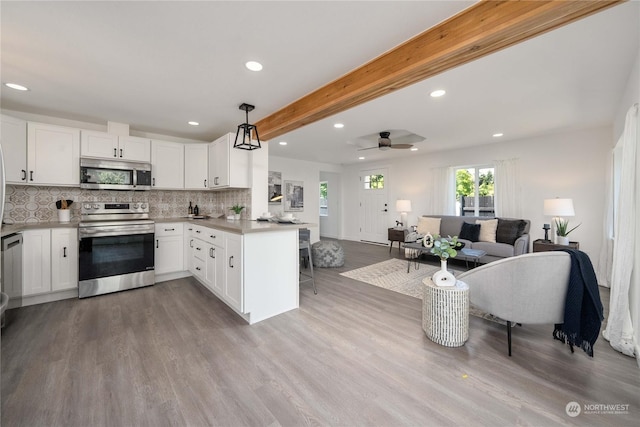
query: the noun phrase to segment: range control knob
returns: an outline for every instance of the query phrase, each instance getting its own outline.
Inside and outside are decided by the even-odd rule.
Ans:
[[[91,209],[91,204],[85,204],[84,203],[83,208],[89,210],[87,209]]]
[[[141,209],[145,209],[147,208],[147,204],[146,203],[142,203],[140,206]]]
[[[92,207],[94,209],[99,209],[99,205],[97,204],[93,204]]]
[[[133,209],[138,209],[140,206],[140,204],[136,203],[135,203],[132,205]]]

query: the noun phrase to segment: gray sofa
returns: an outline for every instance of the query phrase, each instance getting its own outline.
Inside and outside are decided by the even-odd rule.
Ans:
[[[515,240],[514,244],[486,242],[482,241],[474,242],[468,240],[460,239],[460,241],[465,243],[465,247],[468,248],[484,250],[487,254],[478,261],[482,263],[487,263],[501,259],[523,254],[529,252],[529,238],[530,220],[523,220],[525,223],[523,234]],[[462,226],[464,222],[473,223],[477,220],[482,220],[495,219],[491,217],[461,216],[431,215],[423,215],[424,217],[441,218],[440,231],[440,235],[445,236],[459,236]],[[520,220],[512,218],[501,218],[505,220]]]

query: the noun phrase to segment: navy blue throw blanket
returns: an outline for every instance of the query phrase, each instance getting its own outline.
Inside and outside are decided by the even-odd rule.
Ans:
[[[577,346],[583,349],[589,356],[593,357],[593,347],[599,335],[603,318],[603,308],[600,298],[596,275],[588,255],[582,251],[570,249],[561,249],[571,255],[571,267],[565,304],[564,323],[555,325],[553,334],[554,338],[568,344],[573,352],[573,346]]]

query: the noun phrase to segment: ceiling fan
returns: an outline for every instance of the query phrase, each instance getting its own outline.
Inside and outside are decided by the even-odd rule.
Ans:
[[[378,145],[379,146],[375,147],[364,148],[357,150],[360,151],[373,149],[377,149],[385,151],[392,148],[395,149],[408,149],[413,147],[413,144],[404,143],[398,144],[392,144],[390,137],[390,132],[387,131],[379,132]]]

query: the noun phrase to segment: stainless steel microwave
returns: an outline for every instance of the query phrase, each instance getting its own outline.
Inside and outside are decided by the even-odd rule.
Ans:
[[[80,158],[80,187],[87,189],[135,190],[150,190],[152,181],[151,172],[151,163],[128,162],[89,158]]]

